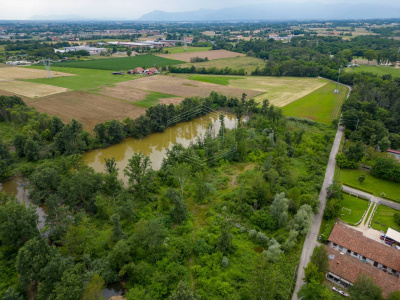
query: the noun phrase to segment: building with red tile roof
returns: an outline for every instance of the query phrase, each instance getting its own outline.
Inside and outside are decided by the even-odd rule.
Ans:
[[[367,263],[376,268],[382,271],[392,275],[398,278],[400,274],[400,251],[394,248],[366,237],[360,232],[342,224],[336,224],[333,229],[328,239],[328,246],[329,246],[345,254],[353,257]]]
[[[327,246],[326,247],[329,257],[329,270],[326,276],[329,280],[346,287],[351,286],[357,279],[359,275],[364,274],[368,275],[373,280],[375,284],[381,287],[383,292],[383,296],[386,297],[391,293],[400,290],[400,279],[385,272],[379,270],[367,263],[365,263],[360,260],[349,255],[343,254],[331,247]]]

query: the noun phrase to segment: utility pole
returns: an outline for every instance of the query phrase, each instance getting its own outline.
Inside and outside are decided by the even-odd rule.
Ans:
[[[341,64],[339,71],[338,79],[337,81],[336,88],[333,93],[337,94],[339,93],[338,86],[340,78],[340,77],[342,70],[342,66]]]

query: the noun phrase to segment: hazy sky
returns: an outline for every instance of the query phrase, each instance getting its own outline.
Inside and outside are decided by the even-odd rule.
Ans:
[[[146,13],[156,10],[173,11],[179,11],[196,10],[202,8],[217,9],[227,7],[261,3],[276,2],[303,2],[306,0],[205,0],[110,0],[0,0],[0,19],[29,19],[35,15],[76,15],[88,18],[122,18],[135,19]],[[400,7],[400,1],[394,0],[346,0],[345,3],[367,3],[378,3],[382,5],[387,4],[393,7],[394,6]],[[315,0],[313,1],[333,3],[338,2],[338,0]]]

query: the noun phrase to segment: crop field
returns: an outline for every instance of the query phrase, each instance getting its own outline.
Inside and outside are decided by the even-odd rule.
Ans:
[[[302,97],[307,95],[325,85],[327,81],[323,79],[309,78],[279,77],[268,77],[228,76],[194,75],[188,78],[200,81],[205,81],[225,85],[229,87],[234,87],[256,91],[260,94],[254,98],[255,100],[260,103],[265,99],[269,100],[271,104],[280,107],[284,106]],[[251,97],[249,93],[247,97]]]
[[[70,122],[74,118],[83,124],[84,128],[87,130],[92,130],[97,123],[104,122],[113,119],[123,120],[128,117],[135,119],[145,112],[145,109],[128,102],[103,95],[99,95],[85,92],[68,92],[54,95],[53,95],[29,101],[27,105],[34,107],[39,111],[50,115],[56,115],[61,118],[64,122]]]
[[[3,81],[20,80],[24,79],[47,78],[47,71],[43,69],[37,69],[22,67],[3,67],[5,68],[0,68],[0,82]],[[73,76],[73,74],[70,74],[62,72],[56,72],[58,73],[53,73],[53,76],[56,77]]]
[[[187,53],[166,54],[158,55],[158,56],[163,58],[177,60],[184,62],[190,62],[190,59],[196,57],[203,58],[203,60],[206,56],[209,60],[214,60],[228,58],[232,57],[245,56],[244,54],[229,51],[225,50],[210,50],[208,51],[193,52]]]
[[[257,95],[261,92],[252,90],[223,86],[221,85],[191,80],[172,76],[156,75],[158,76],[145,77],[135,80],[127,82],[116,84],[116,88],[122,90],[138,89],[144,91],[151,91],[160,93],[164,93],[177,96],[178,97],[192,97],[196,96],[201,97],[207,97],[213,91],[221,93],[228,96],[241,97],[242,93],[247,93],[251,98]]]
[[[163,57],[151,55],[137,55],[139,56],[116,58],[103,59],[95,60],[81,61],[61,62],[52,64],[56,67],[80,68],[91,69],[107,70],[116,71],[126,71],[133,68],[138,67],[152,67],[157,66],[159,67],[171,65],[181,64],[183,62],[176,60],[172,59],[168,59]]]
[[[400,77],[400,68],[398,68],[391,66],[376,66],[372,65],[368,66],[369,65],[360,65],[360,67],[355,67],[354,69],[348,68],[346,68],[346,72],[354,72],[358,73],[365,72],[370,72],[380,76],[389,74],[393,76],[394,77]]]
[[[10,81],[6,82],[4,81],[0,81],[0,90],[4,90],[12,94],[20,95],[31,98],[42,97],[54,94],[56,94],[68,91],[68,89],[60,87],[50,85],[34,83],[29,82],[17,81]]]
[[[284,115],[306,118],[323,123],[329,124],[339,116],[341,107],[347,96],[348,92],[348,88],[339,84],[339,94],[333,94],[336,84],[332,82],[326,84],[318,89],[294,102],[291,103],[283,107],[283,111]]]
[[[62,77],[58,77],[50,79],[47,78],[31,79],[25,81],[57,86],[67,88],[71,90],[84,90],[98,88],[103,86],[110,85],[139,78],[138,76],[132,75],[112,75],[110,71],[102,70],[90,69],[74,68],[52,67],[52,73],[56,75],[61,72],[63,73],[67,72],[76,76]],[[42,67],[34,67],[37,68],[44,68]]]
[[[254,72],[258,66],[261,70],[265,66],[265,62],[261,59],[252,57],[244,56],[240,56],[238,57],[234,57],[226,58],[211,60],[206,62],[192,63],[187,63],[178,66],[183,67],[190,67],[193,65],[196,67],[212,68],[212,67],[216,68],[221,69],[228,67],[234,70],[243,69],[249,76],[253,70]]]
[[[185,51],[184,46],[177,46],[175,47],[169,47],[164,49],[164,50],[169,52],[169,54],[185,53],[192,52],[196,52],[207,51],[211,50],[212,47],[197,47],[187,46],[187,51]]]

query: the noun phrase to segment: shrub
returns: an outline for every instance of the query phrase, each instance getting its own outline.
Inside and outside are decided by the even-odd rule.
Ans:
[[[254,229],[253,229],[249,231],[249,238],[253,240],[255,239],[257,235],[257,231]]]

